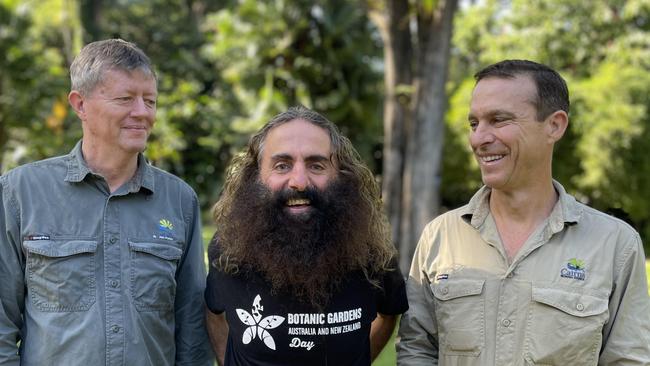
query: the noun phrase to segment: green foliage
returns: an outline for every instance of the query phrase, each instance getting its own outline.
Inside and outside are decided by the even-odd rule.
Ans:
[[[650,260],[647,260],[646,263],[646,272],[648,287],[648,292],[650,295]]]
[[[647,114],[650,103],[650,4],[647,0],[609,1],[552,0],[536,1],[515,0],[508,2],[489,0],[480,4],[468,7],[456,19],[455,47],[453,76],[450,82],[451,95],[448,122],[452,136],[448,140],[453,144],[467,134],[458,128],[466,117],[469,90],[467,77],[485,65],[504,59],[530,59],[550,65],[559,71],[568,81],[572,102],[570,126],[562,141],[557,144],[554,159],[554,175],[577,198],[590,205],[625,219],[641,232],[647,247],[650,239],[650,204],[647,199],[650,195],[650,160],[645,152],[650,134],[650,119]],[[446,162],[454,174],[458,174],[462,161]],[[449,183],[474,184],[474,178],[457,180],[449,177]],[[475,166],[473,162],[465,166],[474,172]]]
[[[381,39],[367,18],[367,9],[362,2],[287,0],[265,2],[250,0],[227,1],[177,0],[126,1],[0,0],[0,80],[0,151],[3,171],[16,165],[67,152],[81,135],[79,122],[67,105],[68,65],[83,43],[101,38],[120,37],[137,43],[153,59],[159,78],[158,119],[146,154],[153,163],[182,177],[198,191],[204,210],[217,200],[227,163],[261,124],[290,105],[301,103],[324,113],[344,130],[376,172],[380,171],[382,91]],[[511,1],[489,0],[464,4],[456,16],[448,92],[450,96],[445,139],[441,195],[444,207],[455,208],[466,202],[482,182],[467,141],[467,115],[475,71],[488,64],[506,58],[526,58],[546,63],[559,70],[569,83],[572,100],[570,128],[555,149],[554,174],[577,199],[625,219],[640,231],[647,247],[650,240],[650,158],[646,152],[650,135],[650,0],[567,0]],[[437,1],[423,1],[420,6],[433,9]]]
[[[446,129],[445,144],[443,148],[443,166],[441,190],[442,203],[445,209],[452,209],[464,205],[482,184],[478,168],[467,139],[470,130],[467,119],[472,90],[475,82],[472,78],[466,78],[460,83],[450,99],[446,119]]]
[[[5,56],[0,59],[0,151],[2,155],[2,166],[4,170],[20,164],[47,156],[56,155],[69,148],[79,136],[78,124],[68,111],[67,104],[67,93],[69,89],[67,75],[66,56],[74,36],[65,25],[67,10],[62,4],[52,1],[45,1],[29,6],[13,1],[0,2],[0,52]],[[42,11],[50,11],[54,8],[58,10],[59,17],[51,17],[35,16]]]
[[[245,0],[230,8],[222,10],[208,17],[205,26],[209,42],[203,49],[205,56],[217,65],[227,86],[232,92],[239,111],[232,116],[233,130],[246,134],[256,130],[273,115],[292,105],[301,104],[317,109],[339,125],[350,138],[357,142],[356,146],[368,159],[381,141],[381,126],[377,107],[382,103],[377,89],[381,84],[381,75],[374,66],[382,52],[378,40],[370,37],[373,33],[363,9],[353,2],[334,0],[321,2],[317,5],[307,1],[286,1],[264,2]]]

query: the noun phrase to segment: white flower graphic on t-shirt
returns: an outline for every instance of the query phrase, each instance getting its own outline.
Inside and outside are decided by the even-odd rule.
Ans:
[[[265,309],[260,303],[261,299],[259,293],[254,299],[251,313],[248,312],[242,309],[235,309],[240,320],[245,324],[249,326],[244,332],[242,340],[243,344],[249,344],[256,336],[260,338],[268,348],[275,350],[276,348],[275,341],[267,330],[273,329],[282,324],[285,319],[284,317],[276,315],[272,315],[262,318],[261,312]]]

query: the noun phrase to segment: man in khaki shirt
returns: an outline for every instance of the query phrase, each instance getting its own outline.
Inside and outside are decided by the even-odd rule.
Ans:
[[[484,184],[467,205],[439,216],[425,227],[414,257],[407,285],[410,308],[401,321],[398,346],[398,365],[650,365],[650,299],[647,292],[643,247],[638,233],[625,223],[579,203],[551,178],[553,145],[563,136],[568,124],[569,102],[566,83],[555,70],[530,61],[508,60],[490,66],[476,74],[477,83],[473,92],[469,116],[471,145],[480,168]]]

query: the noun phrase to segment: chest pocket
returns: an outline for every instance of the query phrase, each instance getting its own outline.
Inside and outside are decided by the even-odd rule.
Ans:
[[[147,242],[137,242],[129,241],[130,255],[131,262],[130,266],[131,292],[137,311],[168,311],[173,308],[176,290],[176,284],[175,275],[178,263],[182,256],[182,250],[174,243],[166,244]]]
[[[23,246],[27,253],[26,268],[28,295],[34,307],[44,312],[64,312],[87,311],[94,303],[96,298],[95,279],[95,256],[97,245],[97,241],[77,240],[27,240],[23,242]]]
[[[603,325],[608,319],[608,303],[606,295],[602,297],[555,288],[533,287],[532,292],[532,298],[526,332],[525,357],[528,364],[537,365],[596,365],[598,353],[601,347]]]
[[[441,356],[470,356],[475,357],[479,355],[484,346],[485,340],[485,300],[482,294],[485,280],[467,279],[449,279],[432,284],[431,289],[435,299],[435,314],[438,327],[439,340]]]

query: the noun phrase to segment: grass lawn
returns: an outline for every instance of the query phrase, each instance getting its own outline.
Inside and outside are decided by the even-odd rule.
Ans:
[[[395,336],[397,331],[397,327],[395,332],[375,361],[372,364],[372,366],[396,366]]]

